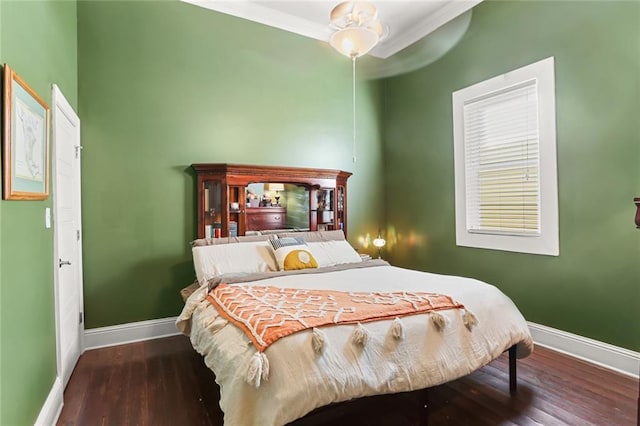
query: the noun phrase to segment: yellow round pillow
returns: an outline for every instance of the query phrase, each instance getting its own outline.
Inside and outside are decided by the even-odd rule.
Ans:
[[[313,256],[308,250],[298,249],[294,249],[289,252],[286,256],[283,263],[284,267],[284,270],[292,270],[312,268],[318,268],[318,264],[316,260]]]

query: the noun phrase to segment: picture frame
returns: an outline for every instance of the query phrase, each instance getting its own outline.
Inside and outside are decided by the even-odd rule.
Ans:
[[[3,101],[2,128],[3,200],[46,200],[49,195],[49,123],[50,109],[44,101],[8,64],[4,64],[3,71]]]

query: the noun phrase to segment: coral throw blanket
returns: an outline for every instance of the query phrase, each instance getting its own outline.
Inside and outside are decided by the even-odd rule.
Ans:
[[[463,305],[456,302],[449,296],[434,293],[418,292],[343,292],[328,290],[316,290],[230,284],[220,284],[209,293],[207,300],[218,310],[221,315],[243,330],[252,341],[257,349],[261,352],[280,338],[305,329],[327,325],[350,324],[395,318],[401,316],[448,309],[464,309]]]

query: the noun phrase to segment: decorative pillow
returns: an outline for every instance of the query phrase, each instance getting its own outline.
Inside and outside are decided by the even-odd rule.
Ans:
[[[203,285],[210,279],[223,274],[232,273],[251,273],[260,272],[277,271],[278,269],[270,249],[270,245],[268,241],[259,241],[255,242],[246,242],[231,244],[216,244],[212,245],[196,246],[192,248],[194,266],[198,282]]]
[[[281,238],[270,240],[279,270],[293,270],[313,268],[318,268],[318,263],[307,245],[303,238]]]
[[[328,241],[308,242],[309,248],[318,262],[319,267],[333,266],[339,264],[354,263],[361,262],[362,258],[346,240],[334,240]]]

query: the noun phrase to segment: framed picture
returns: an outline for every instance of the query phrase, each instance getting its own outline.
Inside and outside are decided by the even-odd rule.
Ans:
[[[49,190],[49,106],[5,63],[3,73],[3,115],[2,119],[3,129],[3,200],[44,200],[48,198]]]

